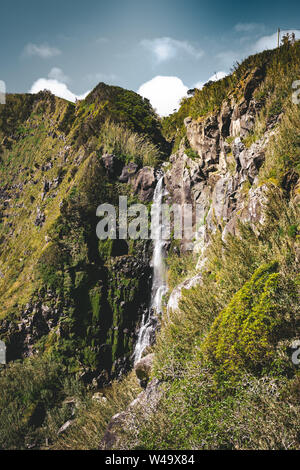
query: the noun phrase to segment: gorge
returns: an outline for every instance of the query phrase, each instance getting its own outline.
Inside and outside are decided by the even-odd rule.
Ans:
[[[299,146],[300,110],[292,100],[292,83],[300,74],[300,45],[298,41],[247,58],[228,76],[206,85],[182,100],[180,110],[160,120],[147,100],[128,90],[100,83],[85,99],[73,104],[44,91],[36,95],[7,95],[6,104],[0,106],[0,293],[1,297],[0,340],[6,343],[8,364],[0,373],[0,448],[107,449],[299,449],[299,371],[292,361],[294,343],[299,339]],[[97,206],[108,203],[118,208],[119,196],[127,196],[129,204],[143,203],[149,211],[158,208],[152,221],[152,239],[97,239]],[[172,226],[170,241],[163,240],[162,203],[197,206],[199,218],[193,220],[194,240],[177,240]]]

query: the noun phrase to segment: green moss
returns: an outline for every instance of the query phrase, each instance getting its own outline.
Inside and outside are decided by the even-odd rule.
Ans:
[[[185,150],[185,153],[190,159],[195,160],[199,159],[199,155],[197,151],[195,151],[190,148],[189,148]]]
[[[281,276],[278,272],[278,262],[273,262],[268,265],[264,265],[257,270],[249,281],[234,296],[227,308],[222,311],[214,322],[207,337],[202,346],[202,350],[207,358],[212,362],[218,375],[233,376],[242,374],[245,369],[255,373],[261,372],[265,367],[270,366],[275,357],[276,345],[282,337],[282,332],[286,322],[285,313],[283,309],[281,300],[284,293],[284,287]]]
[[[95,322],[99,321],[100,317],[101,301],[101,289],[97,287],[95,288],[89,292],[90,300],[92,309],[93,317],[93,322]]]
[[[40,258],[38,263],[36,267],[36,274],[42,286],[51,289],[55,290],[59,290],[62,288],[63,278],[63,269],[64,261],[62,253],[58,245],[53,243],[52,242],[45,250]]]

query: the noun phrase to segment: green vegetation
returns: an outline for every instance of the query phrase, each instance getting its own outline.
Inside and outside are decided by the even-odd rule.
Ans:
[[[165,384],[163,396],[155,413],[146,416],[137,414],[134,430],[128,428],[122,446],[138,449],[299,449],[299,370],[292,363],[290,353],[291,340],[297,336],[299,316],[299,264],[296,253],[297,245],[296,236],[291,229],[299,218],[299,209],[291,206],[275,191],[271,189],[267,219],[259,236],[246,226],[240,226],[241,238],[229,236],[225,243],[217,233],[208,251],[208,260],[201,285],[184,292],[179,310],[166,316],[155,349],[154,375]],[[277,261],[270,263],[270,252]]]
[[[127,264],[128,247],[113,245],[108,247],[96,238],[96,227],[99,220],[96,216],[96,208],[105,201],[117,206],[120,193],[133,198],[131,186],[109,179],[101,161],[102,152],[114,149],[122,162],[135,160],[140,164],[156,164],[162,152],[156,145],[163,145],[159,122],[150,105],[135,93],[119,89],[115,101],[115,91],[103,86],[114,104],[97,92],[93,104],[89,99],[73,105],[45,91],[35,95],[8,95],[8,106],[0,106],[0,134],[1,152],[0,175],[2,183],[0,237],[2,241],[0,255],[1,270],[0,283],[1,306],[0,319],[8,319],[10,328],[6,328],[0,337],[7,342],[9,359],[19,359],[25,354],[24,337],[14,345],[20,317],[25,315],[33,353],[56,355],[69,372],[80,373],[105,385],[121,368],[128,369],[133,347],[133,338],[131,334],[139,320],[139,309],[144,300],[148,282],[147,272],[139,274],[137,266],[145,267],[139,252],[140,244],[132,242]],[[43,317],[42,310],[49,312],[50,322]],[[115,266],[109,261],[115,256],[120,262]],[[136,103],[135,113],[129,112],[132,103]],[[150,135],[146,138],[141,132],[143,128]],[[106,111],[102,113],[104,97]],[[133,126],[138,119],[141,125]],[[120,270],[118,279],[115,273]],[[83,139],[80,144],[81,131]]]
[[[188,277],[192,277],[193,273],[195,270],[195,256],[191,253],[188,252],[180,256],[178,253],[174,252],[174,247],[171,247],[167,260],[166,259],[168,270],[168,285],[170,291]]]
[[[248,225],[240,225],[240,238],[228,235],[226,243],[221,239],[221,232],[216,233],[207,253],[208,260],[205,270],[202,274],[202,281],[201,285],[184,292],[181,302],[180,311],[172,313],[172,316],[163,327],[156,348],[156,368],[158,377],[164,380],[169,380],[181,373],[185,361],[192,355],[195,345],[201,342],[222,310],[226,309],[235,295],[262,265],[270,263],[270,253],[280,266],[279,270],[287,281],[290,278],[297,282],[298,268],[296,251],[297,247],[297,239],[291,232],[290,226],[299,225],[299,211],[297,207],[287,204],[284,198],[275,189],[270,189],[269,202],[266,219],[264,227],[258,235]],[[290,301],[295,306],[295,298],[291,296]],[[291,307],[289,301],[284,298],[287,306]]]
[[[79,105],[76,114],[76,118],[75,124],[77,128],[76,132],[73,137],[79,145],[86,142],[91,136],[96,135],[98,130],[106,120],[110,120],[116,123],[122,124],[132,131],[139,134],[143,134],[163,151],[167,149],[164,139],[162,138],[160,122],[149,101],[132,91],[127,90],[114,86],[109,86],[101,82]],[[78,125],[76,123],[79,119]]]
[[[259,199],[264,215],[256,226],[236,222],[236,236],[229,234],[224,238],[222,220],[210,238],[198,285],[183,291],[178,310],[164,314],[155,345],[152,377],[159,380],[162,393],[158,408],[135,414],[134,420],[122,429],[121,447],[135,449],[300,449],[299,401],[300,381],[299,369],[291,360],[292,342],[299,337],[299,247],[300,233],[299,201],[300,107],[291,103],[292,82],[300,77],[300,43],[285,40],[281,48],[252,56],[236,66],[230,76],[208,84],[183,101],[179,111],[160,121],[147,101],[131,91],[99,84],[86,99],[74,105],[45,92],[36,95],[9,95],[10,106],[0,108],[0,171],[1,187],[0,238],[1,242],[0,263],[1,325],[6,325],[1,336],[14,351],[13,360],[34,352],[33,357],[11,363],[0,371],[0,447],[6,449],[32,448],[97,449],[111,417],[125,409],[141,390],[133,371],[117,383],[112,380],[130,368],[136,330],[142,309],[148,304],[150,270],[144,256],[149,247],[142,242],[100,241],[95,236],[97,206],[105,201],[117,205],[120,193],[135,201],[131,186],[109,177],[101,161],[102,152],[114,153],[121,162],[156,166],[162,162],[169,147],[165,139],[176,149],[186,136],[184,119],[189,116],[201,123],[218,111],[227,102],[241,104],[253,94],[259,110],[252,131],[241,140],[247,148],[264,136],[267,129],[275,129],[265,149],[265,160],[255,181],[243,181],[239,189],[246,203],[251,190],[263,186]],[[196,274],[197,255],[185,252],[173,239],[167,256],[169,290]],[[228,146],[227,163],[231,174],[236,173],[236,162],[230,148],[235,137],[226,137]],[[186,144],[185,154],[195,162],[199,155]],[[70,428],[58,437],[58,429],[68,420],[72,421]],[[29,343],[18,344],[18,327]],[[209,176],[213,184],[219,173],[215,169]]]
[[[126,163],[133,161],[137,163],[141,166],[151,166],[155,167],[159,164],[159,159],[161,155],[156,145],[153,144],[149,139],[142,135],[140,135],[131,131],[122,124],[116,124],[111,121],[106,121],[103,126],[102,129],[101,141],[103,142],[103,151],[106,153],[113,153]]]
[[[299,375],[289,381],[284,379],[278,380],[267,377],[257,378],[250,375],[244,375],[233,390],[225,384],[220,388],[216,388],[206,368],[202,368],[196,354],[193,360],[183,371],[180,379],[174,379],[167,387],[163,398],[160,402],[155,414],[137,416],[135,426],[131,433],[128,430],[122,441],[124,448],[154,450],[270,450],[276,449],[285,450],[299,449]]]
[[[247,370],[254,374],[263,371],[267,372],[275,358],[277,344],[279,340],[296,336],[296,327],[295,308],[298,298],[296,285],[293,281],[285,282],[283,278],[278,272],[278,266],[276,262],[268,265],[264,265],[258,269],[247,283],[233,297],[227,308],[221,312],[212,325],[203,345],[202,350],[222,378],[232,379],[242,371]],[[293,303],[295,309],[291,308]]]
[[[278,185],[282,186],[288,191],[293,181],[296,181],[300,174],[300,139],[299,134],[300,112],[299,105],[293,104],[291,103],[289,108],[284,115],[278,127],[278,132],[273,136],[267,149],[265,162],[262,170],[260,174],[261,181],[270,180],[275,181]]]
[[[242,101],[252,87],[253,80],[257,79],[262,80],[261,86],[255,91],[254,96],[263,106],[263,116],[264,124],[290,107],[292,85],[293,81],[298,79],[300,64],[300,42],[296,40],[295,44],[289,43],[282,45],[279,49],[269,50],[249,57],[241,63],[236,63],[230,75],[215,82],[208,82],[201,90],[195,89],[194,96],[183,99],[179,110],[162,120],[163,133],[167,140],[173,144],[173,149],[177,150],[181,139],[186,135],[184,123],[184,119],[189,116],[200,121],[219,110],[225,99],[233,99],[237,102]]]
[[[29,448],[33,445],[44,446],[45,438],[49,436],[47,425],[48,421],[55,420],[57,427],[56,431],[72,416],[70,406],[63,403],[66,398],[71,396],[80,400],[84,395],[84,385],[70,375],[66,378],[66,370],[58,358],[45,356],[44,358],[27,359],[22,362],[17,362],[0,371],[0,385],[1,389],[0,406],[0,448],[7,450]]]
[[[70,373],[62,363],[57,355],[49,355],[42,358],[27,359],[22,362],[17,362],[0,371],[0,385],[1,389],[0,406],[0,449],[5,450],[26,449],[35,448],[50,449],[57,444],[57,448],[96,449],[112,416],[126,407],[137,395],[141,390],[133,373],[120,383],[115,382],[96,400],[92,398],[93,392],[87,390],[78,375]],[[70,431],[57,442],[58,438],[57,432],[69,419],[72,423]]]
[[[104,435],[107,429],[108,424],[113,416],[125,410],[128,406],[138,395],[142,390],[134,373],[131,373],[120,382],[114,381],[112,385],[101,392],[98,399],[85,398],[83,405],[79,411],[78,417],[68,432],[59,439],[54,437],[52,448],[54,450],[97,450]]]

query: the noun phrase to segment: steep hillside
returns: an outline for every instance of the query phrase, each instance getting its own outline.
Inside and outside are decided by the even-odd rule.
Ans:
[[[191,254],[187,243],[172,242],[168,255],[169,279],[169,297],[159,336],[147,372],[150,380],[146,393],[150,398],[146,407],[142,394],[138,404],[128,409],[122,423],[127,429],[127,435],[119,434],[120,423],[112,421],[110,429],[115,431],[115,448],[183,449],[299,449],[299,355],[300,323],[299,296],[299,242],[300,108],[294,94],[293,82],[300,76],[300,42],[251,57],[236,68],[232,75],[194,92],[194,96],[184,100],[178,113],[165,119],[163,124],[165,134],[174,144],[174,152],[166,169],[165,180],[170,200],[179,204],[189,203],[198,206],[199,217],[195,225],[196,237]],[[111,448],[107,433],[101,441],[102,448]]]
[[[168,192],[167,201],[181,205],[188,203],[197,205],[199,217],[194,227],[196,234],[193,244],[172,240],[167,258],[169,292],[160,332],[154,350],[135,366],[137,376],[148,386],[123,413],[112,418],[105,434],[103,425],[89,436],[91,442],[103,449],[299,449],[299,347],[300,341],[299,280],[299,155],[300,105],[292,100],[294,89],[291,84],[300,76],[300,44],[295,43],[251,57],[237,67],[231,76],[195,91],[194,96],[183,101],[180,111],[163,120],[164,135],[175,145],[169,163],[165,164],[165,182]],[[80,423],[57,443],[58,448],[71,448],[79,445]],[[88,414],[83,414],[82,419],[86,427],[89,421]]]
[[[9,448],[108,449],[300,449],[299,366],[297,345],[300,338],[299,284],[300,249],[299,244],[300,105],[293,99],[293,83],[300,77],[300,43],[296,42],[251,57],[237,66],[231,75],[217,82],[208,84],[183,101],[179,111],[159,122],[148,102],[132,92],[100,84],[85,100],[74,105],[44,92],[37,95],[12,95],[0,110],[1,172],[1,293],[0,338],[7,342],[10,365],[0,374],[0,387],[4,391],[0,400],[0,447]],[[172,239],[168,245],[168,292],[155,343],[131,372],[133,350],[143,312],[149,305],[152,243],[137,241],[98,242],[95,234],[97,206],[104,201],[118,205],[118,196],[124,194],[132,201],[151,203],[156,182],[156,167],[163,167],[167,202],[197,207],[198,218],[194,220],[195,237],[192,241]],[[167,160],[166,152],[171,145],[174,150]]]
[[[58,98],[46,91],[35,95],[8,95],[6,105],[0,106],[0,130],[1,156],[0,173],[1,239],[0,262],[1,277],[0,282],[1,303],[0,320],[0,338],[6,342],[8,362],[39,355],[55,362],[87,383],[102,386],[129,369],[138,326],[147,304],[151,271],[149,264],[151,252],[146,241],[99,241],[96,235],[97,218],[96,209],[101,203],[110,203],[118,207],[118,195],[126,195],[131,202],[152,197],[155,181],[153,169],[143,170],[143,165],[158,163],[163,156],[164,141],[160,132],[160,124],[149,103],[133,92],[101,84],[83,101],[73,104]],[[25,408],[29,420],[40,400],[30,400]],[[144,177],[148,185],[144,193]],[[122,182],[118,180],[123,169]]]

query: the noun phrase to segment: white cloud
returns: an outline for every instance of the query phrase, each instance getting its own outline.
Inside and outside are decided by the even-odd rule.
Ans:
[[[48,78],[52,79],[65,83],[69,82],[69,77],[65,75],[63,71],[59,68],[57,67],[53,67],[50,71],[48,75]]]
[[[164,116],[168,115],[178,108],[181,99],[187,95],[188,88],[178,77],[170,76],[157,76],[140,86],[138,93],[142,96],[149,99],[152,105],[157,111],[159,115]]]
[[[223,71],[219,71],[213,75],[204,82],[200,81],[196,83],[193,87],[196,88],[201,89],[205,83],[209,82],[210,81],[217,81],[223,78],[228,75],[227,73]]]
[[[237,32],[247,32],[247,33],[251,32],[260,31],[264,31],[265,29],[265,25],[260,23],[238,23],[234,26],[234,30]]]
[[[259,39],[255,44],[252,49],[251,54],[261,52],[268,49],[273,49],[277,47],[277,43],[278,37],[277,32],[273,34],[268,36],[264,36]],[[294,31],[296,39],[300,39],[300,30],[282,30],[280,34],[281,38],[287,33],[292,34]]]
[[[25,46],[23,53],[23,56],[27,57],[36,56],[41,57],[39,58],[47,59],[61,54],[60,50],[54,47],[50,47],[49,45],[45,44],[38,45],[30,43]]]
[[[159,63],[172,59],[181,54],[188,55],[196,59],[201,58],[204,54],[202,50],[196,48],[187,41],[181,41],[167,37],[157,38],[149,40],[147,39],[142,40],[140,44],[146,49],[152,53],[156,61]]]
[[[81,95],[76,95],[68,89],[67,85],[55,79],[40,78],[34,82],[29,92],[33,94],[37,93],[46,89],[50,91],[55,95],[66,100],[74,102],[78,99],[79,100],[84,99],[88,95],[89,91]]]

